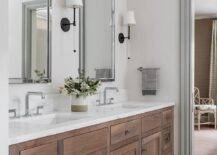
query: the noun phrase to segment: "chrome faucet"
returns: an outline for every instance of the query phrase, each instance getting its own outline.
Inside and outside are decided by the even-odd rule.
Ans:
[[[103,105],[112,104],[113,97],[112,99],[111,97],[109,102],[107,102],[107,91],[110,90],[116,90],[114,91],[119,92],[119,89],[116,87],[105,87],[104,91],[103,92],[104,100]]]
[[[25,99],[25,113],[24,117],[26,117],[31,116],[29,112],[29,97],[32,96],[36,96],[34,95],[39,96],[37,95],[41,96],[41,99],[44,99],[45,97],[43,93],[44,92],[27,92]]]

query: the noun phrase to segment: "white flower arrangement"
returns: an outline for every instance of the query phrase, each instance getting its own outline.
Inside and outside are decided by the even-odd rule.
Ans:
[[[97,92],[97,90],[101,83],[99,80],[92,80],[88,77],[86,78],[83,76],[81,76],[74,79],[71,77],[66,78],[65,81],[64,86],[60,87],[59,89],[60,93],[65,95],[68,96],[73,96],[77,98],[84,97],[88,96],[93,95]]]

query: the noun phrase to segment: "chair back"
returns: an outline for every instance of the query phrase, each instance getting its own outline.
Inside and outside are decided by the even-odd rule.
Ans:
[[[199,105],[200,103],[200,92],[198,88],[196,86],[194,89],[194,103],[195,105]]]
[[[196,86],[194,89],[194,104],[197,105],[213,105],[214,104],[214,100],[211,98],[201,98],[200,95],[200,91]]]

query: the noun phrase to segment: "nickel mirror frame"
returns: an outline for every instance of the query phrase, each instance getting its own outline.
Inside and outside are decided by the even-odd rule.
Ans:
[[[30,83],[34,83],[34,80],[29,77],[32,75],[29,75],[28,71],[32,69],[29,68],[29,65],[27,65],[30,60],[29,60],[31,57],[31,53],[27,54],[26,49],[26,48],[30,48],[29,47],[27,39],[28,38],[26,35],[28,34],[26,33],[28,30],[26,21],[28,17],[28,14],[25,13],[28,12],[29,8],[31,7],[38,6],[36,5],[29,5],[28,2],[24,2],[22,5],[22,72],[22,77],[20,78],[9,78],[9,84],[21,84]],[[45,5],[45,6],[47,9],[47,74],[45,78],[48,82],[46,83],[50,83],[51,81],[51,41],[52,37],[51,36],[52,32],[51,31],[51,11],[50,13],[52,6],[52,0],[45,0],[47,1]],[[30,35],[29,37],[31,37],[31,34],[28,35]]]

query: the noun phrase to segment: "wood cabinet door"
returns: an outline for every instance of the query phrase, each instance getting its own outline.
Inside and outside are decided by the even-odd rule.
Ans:
[[[142,139],[142,155],[161,155],[162,150],[161,147],[161,132],[154,134],[148,137]]]
[[[170,127],[162,131],[162,147],[163,151],[167,150],[173,147],[173,129],[172,128],[174,127]]]
[[[20,152],[20,155],[57,155],[57,143],[55,142],[53,143],[52,143],[36,147],[29,149],[24,150]]]
[[[134,142],[134,143],[127,145],[116,150],[112,152],[111,151],[111,155],[139,155],[139,142]]]

